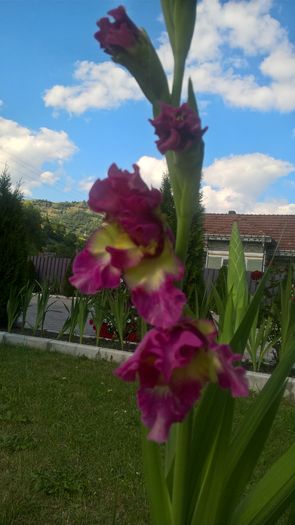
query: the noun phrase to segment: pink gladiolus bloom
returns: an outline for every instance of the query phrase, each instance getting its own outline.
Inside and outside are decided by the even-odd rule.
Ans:
[[[115,21],[112,24],[107,17],[102,18],[96,23],[99,29],[94,36],[106,53],[113,55],[120,51],[132,48],[137,42],[139,35],[139,30],[127,15],[123,5],[117,8],[109,11],[108,14],[113,17]]]
[[[142,257],[142,255],[126,234],[119,229],[116,225],[108,224],[95,232],[90,238],[86,246],[75,258],[73,264],[73,276],[69,279],[71,284],[86,294],[95,294],[99,290],[103,288],[114,288],[119,286],[122,268],[127,268],[137,263]],[[109,246],[114,249],[121,254],[121,265],[119,268],[112,260],[112,254],[107,251]]]
[[[240,360],[241,356],[232,353],[227,345],[221,345],[216,342],[216,332],[214,326],[208,321],[195,321],[185,318],[168,330],[152,329],[146,334],[133,355],[116,370],[115,375],[126,381],[132,381],[139,380],[139,387],[137,395],[137,400],[142,417],[142,421],[150,430],[148,438],[159,443],[167,441],[170,427],[173,423],[182,421],[199,398],[203,387],[209,382],[219,383],[220,387],[230,389],[233,397],[248,395],[248,387],[244,368],[232,366],[234,361]]]
[[[107,180],[97,180],[90,191],[89,198],[89,205],[92,210],[105,214],[105,223],[90,238],[84,250],[77,255],[73,264],[73,275],[69,281],[85,294],[94,294],[103,288],[117,288],[123,276],[132,293],[132,300],[141,315],[148,323],[166,329],[179,320],[185,301],[184,293],[174,286],[174,282],[180,280],[183,275],[183,265],[174,255],[171,233],[163,221],[159,208],[162,193],[154,189],[150,190],[140,177],[138,166],[134,165],[134,172],[120,171],[114,163],[109,170]]]
[[[161,110],[159,115],[154,119],[150,121],[155,128],[155,133],[159,136],[159,140],[155,141],[160,152],[163,154],[169,150],[180,152],[185,150],[192,146],[196,141],[200,140],[202,136],[208,128],[201,129],[201,122],[196,112],[186,103],[177,108],[163,102],[160,102],[160,106]]]
[[[120,224],[123,229],[128,232],[131,238],[137,243],[146,246],[152,241],[159,243],[163,240],[163,226],[161,218],[158,211],[162,196],[160,191],[156,189],[149,189],[140,176],[138,165],[133,165],[134,172],[130,173],[126,170],[120,170],[114,163],[109,167],[107,179],[96,181],[90,191],[88,205],[93,211],[106,214],[107,218]]]

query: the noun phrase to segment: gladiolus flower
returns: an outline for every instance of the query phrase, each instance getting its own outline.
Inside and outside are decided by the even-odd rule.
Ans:
[[[166,329],[179,320],[185,301],[184,293],[173,285],[183,277],[183,264],[175,257],[171,237],[171,233],[163,221],[160,211],[161,193],[155,189],[150,190],[140,177],[139,169],[135,164],[133,173],[119,170],[114,163],[109,170],[107,179],[95,182],[89,194],[89,205],[92,210],[105,214],[105,222],[89,239],[84,250],[77,255],[73,264],[73,275],[70,279],[70,283],[86,294],[94,294],[103,288],[114,288],[119,286],[121,277],[124,277],[131,291],[132,301],[143,318],[149,323]]]
[[[185,318],[168,330],[162,330],[155,328],[148,331],[132,356],[114,372],[117,376],[126,381],[132,381],[139,380],[139,388],[137,394],[137,402],[142,415],[142,421],[150,430],[148,438],[159,443],[167,441],[170,427],[173,423],[182,421],[199,398],[203,387],[209,382],[218,383],[220,387],[230,389],[233,397],[248,396],[248,387],[244,368],[232,366],[234,361],[240,360],[241,356],[237,354],[233,354],[227,345],[221,345],[216,342],[216,332],[212,323],[208,321],[195,321]]]
[[[150,40],[145,32],[137,27],[127,15],[124,7],[121,6],[108,12],[114,19],[112,23],[106,16],[97,22],[99,29],[94,36],[99,43],[101,48],[110,55],[115,62],[120,64],[128,70],[137,82],[146,97],[152,104],[156,104],[158,100],[169,100],[169,89],[167,79],[161,63],[157,54]]]
[[[112,55],[121,50],[132,48],[138,40],[139,34],[139,30],[127,15],[123,5],[117,8],[109,11],[108,14],[114,18],[114,22],[111,23],[107,17],[102,18],[96,23],[99,29],[94,36],[106,53]]]
[[[155,127],[155,133],[159,136],[159,140],[156,141],[157,147],[162,154],[166,153],[169,149],[177,152],[184,151],[191,147],[196,141],[200,141],[202,136],[208,128],[201,129],[201,122],[196,112],[186,103],[183,104],[179,107],[174,107],[164,102],[160,102],[160,114],[153,120],[150,119],[151,124]]]
[[[156,189],[149,189],[140,176],[138,165],[133,165],[134,172],[130,173],[126,170],[119,170],[116,164],[112,164],[109,169],[107,179],[96,181],[90,191],[88,205],[94,211],[100,213],[105,213],[107,217],[119,224],[130,236],[134,242],[145,246],[154,241],[158,243],[163,240],[163,227],[162,220],[158,212],[162,197],[161,192]]]

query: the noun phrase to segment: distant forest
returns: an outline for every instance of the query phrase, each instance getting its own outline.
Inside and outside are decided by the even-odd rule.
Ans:
[[[90,211],[86,201],[78,202],[53,202],[45,200],[23,200],[26,225],[30,240],[29,245],[31,254],[33,255],[41,252],[52,253],[58,256],[63,256],[72,257],[83,245],[85,241],[89,236],[101,223],[101,219],[99,215]]]

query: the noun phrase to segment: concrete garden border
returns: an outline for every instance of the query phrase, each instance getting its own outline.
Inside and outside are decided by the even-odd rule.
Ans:
[[[125,361],[133,353],[126,351],[118,350],[76,343],[65,342],[57,340],[12,333],[4,332],[0,332],[0,342],[15,345],[22,345],[37,349],[63,353],[78,357],[83,355],[89,359],[97,360],[102,359],[119,363]],[[247,375],[251,391],[260,391],[266,383],[270,376],[270,374],[247,371]],[[285,389],[284,396],[290,402],[295,402],[295,378],[289,378]]]

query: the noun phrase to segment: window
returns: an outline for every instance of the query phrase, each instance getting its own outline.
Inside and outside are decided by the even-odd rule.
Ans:
[[[220,269],[220,268],[222,264],[222,258],[223,257],[219,256],[208,255],[207,260],[207,268],[214,269]]]
[[[208,250],[207,255],[206,267],[210,269],[219,269],[223,266],[228,266],[229,262],[229,254],[227,251],[215,250]],[[246,252],[245,257],[246,271],[250,272],[256,270],[263,271],[263,254],[251,252]]]
[[[252,258],[246,257],[246,270],[251,272],[254,271],[259,270],[257,271],[262,271],[262,265],[263,261],[262,258]]]

